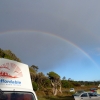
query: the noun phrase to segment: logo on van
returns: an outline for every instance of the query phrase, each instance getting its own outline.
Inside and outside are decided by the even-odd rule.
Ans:
[[[0,77],[11,78],[18,78],[23,76],[21,69],[15,64],[13,63],[6,63],[1,65],[0,66]]]

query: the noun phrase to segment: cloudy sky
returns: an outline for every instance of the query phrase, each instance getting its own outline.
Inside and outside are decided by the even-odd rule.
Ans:
[[[65,75],[66,79],[70,78],[74,80],[87,80],[89,81],[100,80],[100,27],[100,0],[18,0],[1,0],[0,3],[0,48],[4,50],[10,50],[14,53],[15,53],[17,57],[21,59],[22,62],[29,65],[29,66],[34,65],[38,66],[39,68],[38,72],[42,72],[46,75],[48,72],[53,71],[60,75],[62,79]]]

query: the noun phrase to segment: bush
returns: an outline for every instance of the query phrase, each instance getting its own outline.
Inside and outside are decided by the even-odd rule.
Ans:
[[[69,88],[74,87],[71,82],[70,82],[66,80],[62,80],[61,83],[62,83],[62,87],[65,88]]]
[[[33,90],[36,91],[37,91],[38,87],[37,83],[36,82],[32,82]]]

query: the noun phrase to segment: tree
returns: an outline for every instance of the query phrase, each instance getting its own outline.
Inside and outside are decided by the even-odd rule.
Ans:
[[[70,88],[74,86],[67,80],[61,80],[62,86],[64,88]]]
[[[20,62],[22,61],[13,53],[9,50],[2,50],[0,47],[0,58],[4,58],[17,61]]]
[[[62,79],[62,80],[66,80],[66,79],[65,75]]]
[[[68,77],[68,81],[71,81],[73,79],[69,78]]]
[[[62,93],[61,86],[61,82],[60,77],[57,73],[53,72],[50,72],[46,74],[48,75],[48,76],[51,81],[52,88],[54,96],[55,95],[57,95],[57,91],[60,91],[58,92]]]
[[[32,65],[31,68],[33,68],[37,73],[38,69],[38,66]]]
[[[46,87],[45,84],[45,82],[48,78],[41,72],[37,74],[36,75],[35,81],[38,85],[38,88],[40,89],[44,89],[42,88]]]
[[[0,49],[0,58],[4,58],[5,54],[1,48]]]

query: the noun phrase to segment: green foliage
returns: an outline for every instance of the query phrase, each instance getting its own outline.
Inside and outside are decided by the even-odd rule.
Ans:
[[[37,73],[38,69],[38,66],[32,65],[31,68],[33,68]]]
[[[79,82],[73,81],[71,82],[73,86],[77,87],[81,86]]]
[[[48,78],[41,72],[37,74],[35,80],[35,81],[38,85],[39,89],[40,88],[43,87],[41,88],[45,87],[45,82]]]
[[[12,60],[14,59],[9,56],[10,55],[5,54],[4,58]]]
[[[20,62],[22,61],[20,59],[16,57],[16,55],[9,50],[4,50],[0,49],[0,58],[4,58],[17,61]]]
[[[22,61],[17,57],[16,56],[16,55],[9,50],[4,50],[4,52],[6,56],[6,58],[20,62]],[[5,57],[4,56],[4,58],[5,58]]]
[[[65,75],[62,79],[62,80],[66,80],[66,79]]]
[[[50,79],[45,79],[44,83],[45,87],[50,87],[51,86],[51,82]]]
[[[0,58],[4,58],[5,54],[1,48],[0,51]]]
[[[32,82],[33,90],[36,91],[37,91],[38,87],[37,83],[36,82]]]
[[[53,72],[51,72],[47,73],[47,74],[50,80],[51,79],[53,80],[58,79],[59,81],[60,77],[57,73]]]
[[[31,67],[29,67],[29,71],[32,73],[36,73],[36,71]]]
[[[64,88],[69,88],[74,87],[72,83],[66,80],[61,80],[62,86]]]

